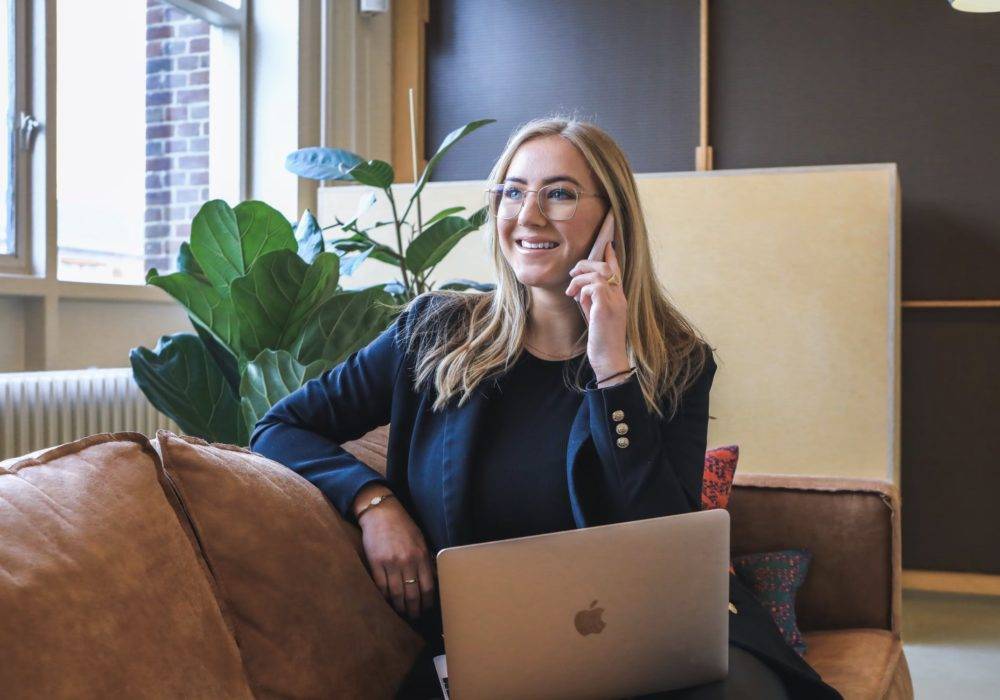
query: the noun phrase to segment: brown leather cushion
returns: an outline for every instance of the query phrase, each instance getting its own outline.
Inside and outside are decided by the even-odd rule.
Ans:
[[[810,632],[805,634],[807,650],[804,658],[820,675],[826,683],[833,686],[847,699],[913,698],[912,684],[899,636],[887,630],[871,629],[846,629],[840,630]]]
[[[208,581],[159,483],[158,458],[146,437],[138,433],[102,433],[49,449],[35,458],[5,460],[0,467],[0,691],[3,698],[160,697],[252,697],[236,644],[227,629]]]
[[[349,528],[317,488],[285,466],[237,446],[215,444],[161,430],[156,435],[166,470],[177,486],[184,509],[232,618],[251,686],[258,695],[289,697],[392,697],[425,643],[379,593],[348,533]]]
[[[797,548],[809,550],[812,555],[809,573],[796,598],[797,620],[802,631],[865,628],[891,629],[892,624],[893,566],[891,509],[883,492],[857,490],[858,480],[844,480],[842,488],[792,487],[792,478],[737,474],[729,505],[733,555]],[[766,487],[769,478],[782,486]],[[757,485],[749,486],[746,479],[752,479]]]

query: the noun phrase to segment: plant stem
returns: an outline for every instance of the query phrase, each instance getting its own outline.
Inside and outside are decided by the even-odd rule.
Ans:
[[[386,187],[385,191],[391,206],[393,214],[396,235],[398,248],[398,252],[401,258],[400,263],[400,268],[403,280],[403,285],[409,292],[410,288],[409,280],[405,264],[405,253],[402,242],[401,223],[398,218],[395,201],[391,191],[391,187]]]

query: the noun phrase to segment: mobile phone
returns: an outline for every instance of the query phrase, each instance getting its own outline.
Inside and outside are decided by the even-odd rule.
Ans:
[[[595,242],[588,256],[588,260],[594,262],[603,262],[606,244],[613,239],[615,227],[615,219],[611,209],[609,209],[596,238]],[[574,298],[580,304],[580,296],[578,293]]]

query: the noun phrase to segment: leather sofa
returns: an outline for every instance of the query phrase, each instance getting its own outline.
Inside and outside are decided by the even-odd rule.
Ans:
[[[0,642],[6,657],[0,668],[0,698],[170,697],[393,697],[423,643],[379,595],[364,567],[360,531],[340,518],[314,486],[289,470],[247,450],[159,431],[154,441],[139,433],[102,433],[0,463]],[[900,558],[899,499],[895,488],[881,481],[738,473],[730,501],[733,555],[801,546],[813,552],[811,570],[797,598],[798,621],[808,643],[807,661],[846,698],[913,698],[913,690],[900,638]],[[374,468],[384,472],[388,428],[382,427],[343,447]]]

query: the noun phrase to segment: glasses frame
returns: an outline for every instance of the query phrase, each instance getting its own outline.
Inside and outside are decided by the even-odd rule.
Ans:
[[[536,205],[541,215],[547,220],[553,220],[545,214],[541,207],[539,193],[544,190],[555,187],[575,191],[577,198],[576,205],[571,216],[566,219],[553,219],[557,221],[567,221],[573,219],[578,208],[580,196],[593,196],[608,200],[605,194],[597,192],[589,192],[573,186],[559,183],[551,183],[537,190],[523,189],[525,196],[522,200],[516,213],[508,217],[498,217],[499,206],[496,214],[492,210],[491,194],[498,192],[498,188],[506,188],[506,184],[498,183],[485,189],[488,210],[491,215],[503,220],[509,220],[516,219],[520,214],[527,199],[527,194],[534,192]]]

